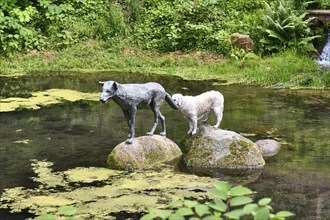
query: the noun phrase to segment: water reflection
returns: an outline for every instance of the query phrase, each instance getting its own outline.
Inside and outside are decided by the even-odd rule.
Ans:
[[[212,81],[194,82],[160,76],[144,76],[133,74],[101,73],[95,74],[68,74],[51,73],[43,75],[37,74],[33,76],[15,78],[0,78],[0,89],[2,98],[14,95],[26,96],[32,92],[54,88],[72,89],[84,92],[100,92],[99,80],[116,80],[121,83],[156,81],[162,84],[170,94],[177,93],[196,95],[207,90],[215,89],[221,91],[225,98],[224,118],[220,127],[245,134],[252,134],[248,138],[255,140],[268,137],[275,138],[285,143],[284,147],[276,157],[267,160],[265,168],[255,182],[248,184],[251,188],[259,192],[258,196],[263,197],[270,196],[274,201],[271,205],[277,210],[290,210],[297,213],[297,219],[314,219],[329,216],[330,166],[330,90],[277,90],[236,85],[224,86],[213,84]],[[30,165],[32,159],[42,160],[46,159],[55,163],[54,170],[64,170],[79,166],[106,166],[106,158],[113,147],[127,138],[127,126],[120,108],[111,101],[104,105],[100,103],[84,101],[72,104],[66,103],[35,111],[27,111],[7,113],[0,113],[1,140],[0,145],[0,194],[4,188],[19,186],[33,187],[32,182],[29,178],[33,175]],[[179,144],[188,129],[188,122],[178,113],[165,104],[162,107],[162,113],[166,116],[168,137]],[[144,135],[153,123],[152,114],[150,110],[142,110],[137,112],[136,135]],[[211,118],[211,124],[216,119]],[[156,132],[160,133],[160,126]]]

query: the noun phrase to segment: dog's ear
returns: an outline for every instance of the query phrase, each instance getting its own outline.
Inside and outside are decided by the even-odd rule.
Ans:
[[[103,86],[105,82],[103,81],[99,81],[99,84]]]

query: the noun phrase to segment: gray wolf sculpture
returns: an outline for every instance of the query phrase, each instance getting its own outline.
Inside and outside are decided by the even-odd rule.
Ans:
[[[159,135],[166,136],[166,130],[165,117],[160,113],[160,108],[165,99],[171,107],[175,109],[179,109],[178,108],[171,97],[160,84],[154,82],[150,82],[145,84],[120,84],[114,81],[107,81],[105,82],[99,82],[102,86],[102,93],[99,100],[103,103],[107,102],[108,99],[112,99],[122,110],[127,121],[129,129],[129,134],[126,143],[132,143],[135,135],[135,128],[134,130],[137,109],[150,107],[154,115],[154,121],[153,125],[151,129],[147,134],[152,136],[158,124],[158,117],[161,121],[162,125],[162,131]]]
[[[175,94],[171,97],[175,103],[179,108],[182,113],[189,121],[189,130],[187,134],[195,135],[197,131],[197,121],[204,117],[206,118],[202,121],[206,123],[209,118],[211,110],[215,113],[217,122],[213,127],[218,128],[222,120],[223,115],[224,103],[224,97],[220,92],[216,91],[209,91],[196,96],[184,96],[181,94]]]

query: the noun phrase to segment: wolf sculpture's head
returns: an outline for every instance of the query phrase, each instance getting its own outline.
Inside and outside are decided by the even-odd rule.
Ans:
[[[107,102],[107,100],[111,98],[115,95],[117,90],[118,90],[118,83],[114,81],[107,81],[105,82],[101,81],[99,82],[102,86],[102,93],[100,97],[100,101],[103,103]]]

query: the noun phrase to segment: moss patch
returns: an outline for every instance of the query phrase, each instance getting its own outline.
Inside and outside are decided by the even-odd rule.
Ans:
[[[99,93],[84,93],[77,91],[66,89],[51,89],[49,90],[32,93],[32,97],[28,98],[21,98],[15,97],[3,99],[0,100],[0,112],[7,112],[24,109],[39,109],[43,106],[47,106],[47,105],[60,103],[64,100],[73,102],[80,100],[89,100],[98,101]]]
[[[135,214],[145,212],[148,207],[162,207],[169,202],[184,197],[188,198],[205,199],[209,196],[204,192],[192,190],[198,188],[210,188],[215,180],[211,178],[184,174],[175,172],[173,168],[165,165],[152,169],[139,170],[132,172],[126,172],[94,167],[86,168],[81,167],[61,172],[50,171],[52,163],[44,161],[35,161],[33,163],[33,168],[37,175],[41,177],[40,173],[45,176],[50,175],[49,179],[45,177],[34,180],[41,183],[39,187],[35,189],[24,189],[20,187],[5,190],[0,199],[0,208],[8,208],[12,212],[20,212],[26,209],[33,214],[50,213],[54,213],[59,206],[64,205],[72,205],[76,207],[78,211],[76,216],[85,219],[114,219],[123,212]],[[52,177],[55,175],[59,178],[56,180]],[[82,186],[76,183],[83,182]],[[60,188],[58,183],[62,183]]]
[[[189,137],[184,142],[185,148],[188,152],[185,158],[186,165],[191,168],[206,168],[229,169],[241,169],[262,168],[265,163],[259,149],[253,142],[234,132],[218,129],[214,129],[210,126],[206,125],[200,125],[199,128],[200,132],[197,136]]]

